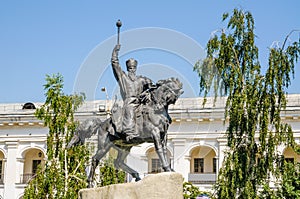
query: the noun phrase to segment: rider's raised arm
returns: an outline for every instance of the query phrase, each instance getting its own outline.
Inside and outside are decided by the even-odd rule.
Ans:
[[[123,71],[122,70],[119,63],[118,54],[120,50],[120,46],[118,43],[114,48],[112,54],[111,63],[114,75],[117,81],[119,81],[120,78]]]

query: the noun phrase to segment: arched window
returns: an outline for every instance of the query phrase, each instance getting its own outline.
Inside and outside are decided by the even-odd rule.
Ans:
[[[151,148],[146,152],[148,160],[148,173],[158,173],[163,171],[163,169],[160,162],[159,158],[154,148],[153,147]],[[167,152],[167,156],[169,164],[171,161],[171,154],[168,150]]]
[[[24,164],[23,173],[21,176],[21,183],[24,184],[28,183],[36,174],[39,166],[45,167],[44,166],[45,163],[44,160],[45,157],[43,153],[40,149],[32,148],[27,150],[23,153],[24,160]]]
[[[293,163],[300,162],[300,155],[297,154],[291,147],[287,147],[284,151],[283,154],[285,161],[288,162]]]
[[[206,184],[210,185],[215,183],[217,178],[217,160],[216,153],[214,149],[208,146],[197,146],[190,151],[190,172],[188,175],[188,182],[190,182],[194,184]]]
[[[36,109],[35,105],[33,103],[29,102],[28,102],[24,104],[22,108],[23,109]]]
[[[205,146],[199,146],[192,149],[191,154],[191,159],[190,172],[193,173],[216,173],[217,167],[216,153],[215,152],[212,148]]]

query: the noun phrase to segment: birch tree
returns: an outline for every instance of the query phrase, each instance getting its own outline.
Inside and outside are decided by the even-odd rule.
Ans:
[[[74,114],[77,109],[82,103],[84,99],[84,95],[67,95],[63,93],[63,78],[59,73],[52,76],[47,75],[44,87],[46,99],[44,104],[36,110],[35,115],[38,119],[43,120],[45,126],[47,126],[49,130],[47,137],[47,150],[45,168],[40,168],[39,171],[33,180],[31,180],[25,191],[24,198],[59,198],[66,199],[78,197],[78,190],[82,188],[86,188],[85,164],[88,160],[88,152],[85,146],[74,147],[67,150],[66,145],[73,135],[77,124],[74,119]]]
[[[295,143],[291,126],[281,120],[281,113],[287,106],[286,90],[291,82],[291,78],[294,74],[294,68],[300,53],[300,40],[293,42],[289,41],[291,34],[297,31],[292,31],[285,39],[281,46],[272,46],[269,50],[268,64],[266,72],[262,73],[262,67],[259,61],[259,51],[255,43],[256,36],[254,32],[254,19],[251,13],[235,8],[231,14],[225,13],[223,17],[223,22],[227,22],[227,27],[213,35],[207,43],[207,55],[205,59],[196,63],[194,69],[200,76],[200,92],[203,92],[206,98],[212,89],[215,96],[223,95],[227,97],[224,116],[228,121],[228,127],[226,131],[227,143],[227,150],[221,167],[216,185],[216,194],[218,198],[276,198],[277,192],[283,186],[285,167],[280,147],[291,147],[299,153],[299,147]],[[271,185],[277,187],[274,190]]]

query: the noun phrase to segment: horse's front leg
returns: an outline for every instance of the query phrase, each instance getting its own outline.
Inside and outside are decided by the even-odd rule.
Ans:
[[[169,164],[167,160],[166,150],[166,146],[164,146],[161,138],[159,129],[158,128],[154,128],[152,132],[152,134],[154,141],[155,148],[158,156],[161,162],[163,168],[165,172],[171,171],[170,165]]]
[[[133,179],[134,177],[136,182],[137,181],[141,180],[141,179],[138,172],[128,166],[125,162],[125,160],[129,153],[131,148],[131,146],[129,147],[121,147],[123,148],[116,147],[116,148],[118,151],[118,155],[114,163],[115,167],[118,168],[119,168],[128,173],[132,175]]]
[[[171,165],[168,159],[167,150],[167,134],[165,133],[162,138],[161,141],[162,139],[162,145],[164,156],[166,159],[166,160],[170,167],[171,167]],[[175,171],[173,169],[170,170]]]

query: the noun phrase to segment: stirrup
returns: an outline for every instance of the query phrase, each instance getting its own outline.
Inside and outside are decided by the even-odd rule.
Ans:
[[[132,141],[139,136],[137,135],[127,135],[126,138],[127,143],[128,142]]]

